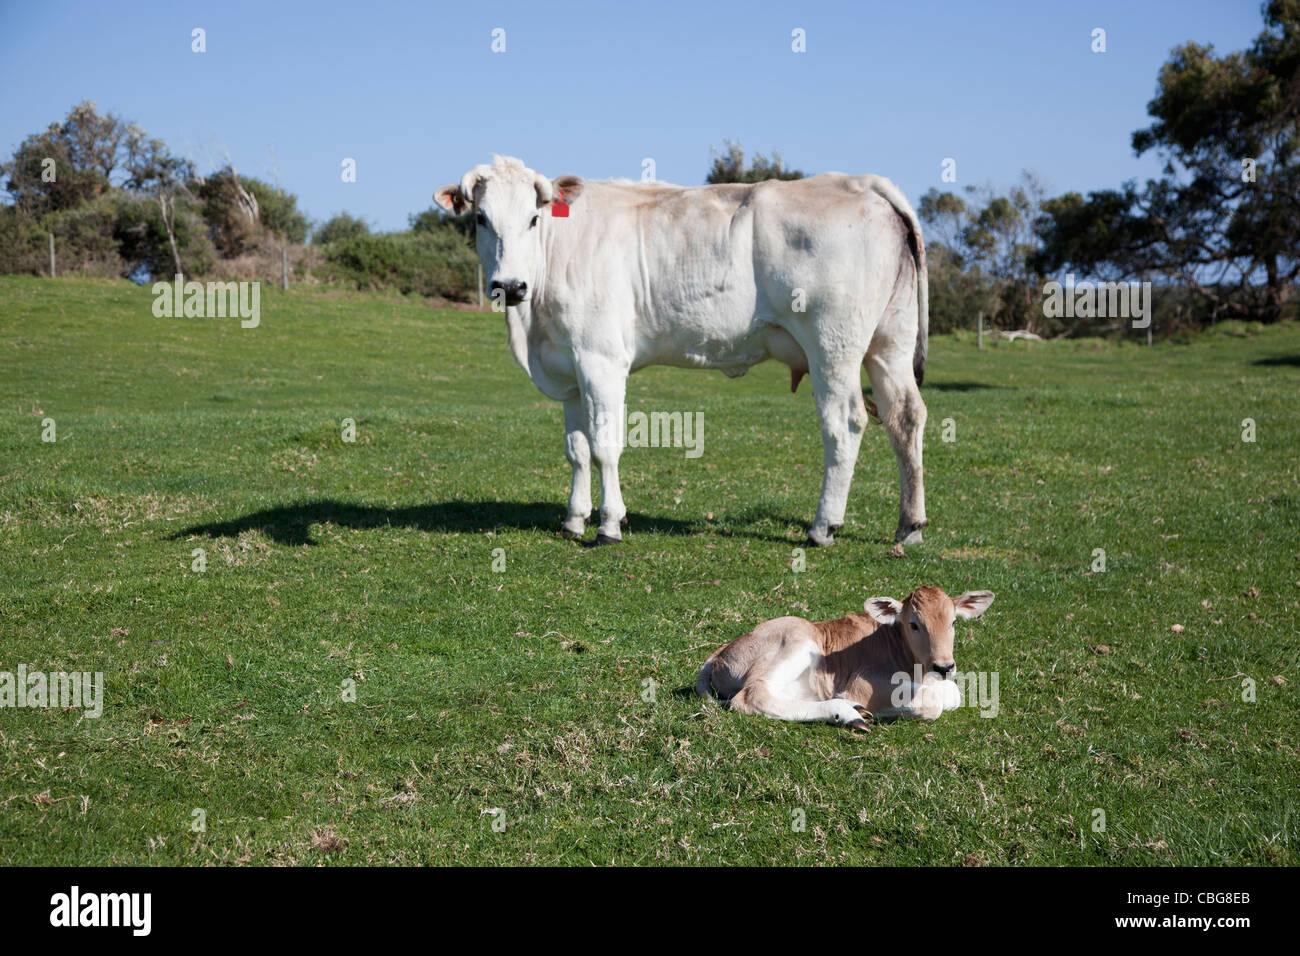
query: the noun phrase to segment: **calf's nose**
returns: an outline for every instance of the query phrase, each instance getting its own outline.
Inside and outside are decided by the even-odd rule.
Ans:
[[[932,669],[946,679],[955,669],[955,662],[943,663],[936,662],[932,664]]]

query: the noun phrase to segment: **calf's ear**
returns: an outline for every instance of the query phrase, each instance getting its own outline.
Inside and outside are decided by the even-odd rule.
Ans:
[[[458,215],[464,212],[469,207],[470,202],[461,189],[459,183],[442,187],[436,192],[434,197],[439,206],[451,213]]]
[[[964,619],[970,619],[979,616],[990,606],[994,599],[994,593],[986,590],[967,591],[954,600],[955,611],[957,616]]]
[[[863,602],[866,613],[881,625],[888,625],[894,623],[902,609],[902,603],[890,597],[872,597]]]

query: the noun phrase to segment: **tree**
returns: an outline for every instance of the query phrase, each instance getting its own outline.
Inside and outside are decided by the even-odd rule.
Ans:
[[[181,196],[190,201],[195,200],[186,183],[195,179],[196,173],[192,162],[172,155],[162,140],[149,137],[140,127],[132,125],[127,132],[125,169],[127,173],[126,189],[151,196],[157,204],[177,275],[184,275],[184,270],[177,241],[177,197]]]
[[[1300,0],[1271,0],[1263,9],[1265,27],[1249,50],[1219,57],[1211,46],[1189,43],[1175,49],[1159,73],[1157,95],[1147,106],[1153,124],[1132,134],[1132,145],[1137,156],[1154,149],[1165,160],[1162,177],[1140,188],[1132,181],[1117,189],[1067,195],[1044,205],[1042,228],[1044,247],[1036,262],[1048,270],[1063,266],[1116,278],[1142,278],[1153,275],[1187,283],[1207,305],[1210,319],[1229,316],[1256,317],[1269,322],[1280,318],[1300,271]]]
[[[971,203],[956,194],[932,189],[922,198],[917,215],[925,225],[930,252],[931,315],[938,318],[934,328],[969,327],[970,319],[948,314],[957,309],[984,311],[991,321],[1040,333],[1049,330],[1041,305],[1042,275],[1033,262],[1038,249],[1037,222],[1044,195],[1043,185],[1036,175],[1026,170],[1006,195],[997,195],[991,187],[966,187]]]
[[[761,154],[756,154],[750,166],[746,169],[744,153],[740,144],[726,140],[726,154],[714,153],[713,163],[706,179],[706,184],[735,183],[754,183],[766,180],[793,180],[803,178],[804,174],[797,170],[786,170],[781,154],[774,152],[771,162]]]
[[[29,216],[38,217],[54,211],[71,208],[96,197],[113,185],[113,177],[121,172],[128,129],[121,119],[111,114],[100,116],[94,103],[83,101],[71,109],[63,122],[52,124],[43,132],[25,138],[9,161],[0,166],[6,189],[16,205]]]

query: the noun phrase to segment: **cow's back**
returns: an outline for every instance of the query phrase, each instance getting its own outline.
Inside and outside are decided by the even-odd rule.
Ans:
[[[874,177],[828,173],[800,180],[690,187],[589,182],[567,218],[549,224],[546,276],[537,307],[564,320],[591,315],[631,317],[636,326],[619,331],[638,340],[619,344],[636,348],[638,366],[663,363],[717,367],[752,364],[766,357],[760,326],[814,309],[831,291],[857,295],[866,277],[867,229],[883,226],[892,243],[883,258],[895,262],[905,237],[886,201],[871,188]],[[799,291],[809,302],[796,303]]]

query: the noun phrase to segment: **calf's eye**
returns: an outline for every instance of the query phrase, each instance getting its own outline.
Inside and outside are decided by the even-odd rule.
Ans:
[[[914,631],[919,631],[919,628],[916,622],[911,622],[911,629]]]
[[[537,226],[539,218],[536,214],[532,219],[530,224],[530,228],[533,228]]]

